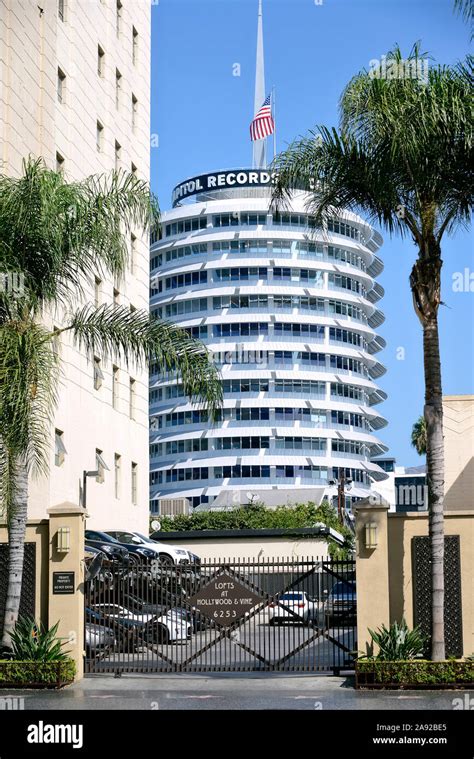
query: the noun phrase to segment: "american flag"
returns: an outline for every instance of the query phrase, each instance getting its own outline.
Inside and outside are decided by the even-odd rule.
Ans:
[[[275,126],[271,106],[271,95],[268,95],[259,111],[256,115],[250,126],[251,141],[254,141],[266,138],[274,132]]]

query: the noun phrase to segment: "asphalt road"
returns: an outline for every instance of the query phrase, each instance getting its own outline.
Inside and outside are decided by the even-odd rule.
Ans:
[[[103,709],[132,710],[248,710],[367,710],[378,709],[390,711],[401,710],[454,710],[453,700],[466,697],[464,692],[446,691],[383,691],[371,692],[355,691],[352,686],[352,678],[311,675],[295,675],[267,673],[228,673],[207,675],[182,674],[168,675],[126,675],[115,679],[113,675],[89,676],[80,682],[60,691],[0,691],[0,699],[9,696],[25,699],[19,707],[28,710],[99,710]],[[8,712],[0,712],[0,719],[8,716]]]

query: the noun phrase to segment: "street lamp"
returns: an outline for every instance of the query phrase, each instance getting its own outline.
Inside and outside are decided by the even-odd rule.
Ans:
[[[345,476],[345,468],[339,468],[339,476],[338,480],[330,480],[329,484],[333,486],[337,485],[337,504],[338,518],[340,523],[343,524],[343,513],[345,509],[345,490],[350,491],[352,484],[352,479]]]
[[[82,504],[83,508],[86,508],[87,498],[87,477],[101,477],[104,471],[109,471],[109,468],[106,464],[100,453],[96,453],[96,463],[99,467],[95,470],[83,470],[82,497]]]

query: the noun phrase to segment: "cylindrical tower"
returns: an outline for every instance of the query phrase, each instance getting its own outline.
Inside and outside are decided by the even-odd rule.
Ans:
[[[156,513],[158,498],[188,498],[194,507],[211,503],[223,490],[237,492],[262,494],[269,489],[294,488],[294,500],[304,500],[305,489],[323,486],[328,497],[335,496],[341,472],[352,482],[348,495],[354,500],[369,494],[371,483],[387,476],[370,458],[387,450],[374,433],[387,423],[376,407],[387,396],[374,382],[386,371],[376,356],[386,343],[374,330],[385,320],[377,305],[384,290],[375,280],[384,267],[376,253],[382,242],[381,235],[361,218],[351,212],[330,219],[325,230],[315,228],[307,211],[305,192],[295,193],[289,208],[280,213],[270,210],[270,172],[241,169],[196,177],[179,185],[173,193],[174,209],[163,216],[161,239],[151,243],[151,310],[156,316],[179,324],[205,343],[221,369],[225,402],[218,422],[212,427],[203,408],[190,404],[175,381],[150,373],[150,486],[151,510]]]

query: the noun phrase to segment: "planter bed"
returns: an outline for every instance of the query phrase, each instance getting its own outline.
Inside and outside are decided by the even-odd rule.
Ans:
[[[396,661],[384,661],[366,660],[356,662],[355,678],[355,689],[428,689],[432,690],[443,689],[474,689],[474,661],[450,661],[434,662],[426,660]]]
[[[59,662],[44,662],[8,660],[0,661],[0,689],[25,688],[37,689],[41,688],[58,689],[73,682],[75,675],[75,663],[72,659]]]

